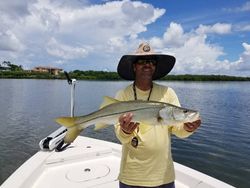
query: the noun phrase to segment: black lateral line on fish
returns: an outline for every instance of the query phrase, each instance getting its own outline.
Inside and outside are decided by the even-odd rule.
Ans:
[[[145,108],[141,108],[128,111],[122,111],[115,113],[104,115],[98,116],[94,118],[92,118],[86,121],[81,122],[77,122],[77,124],[84,124],[85,123],[99,118],[106,117],[119,114],[131,112],[136,111],[148,109],[153,108],[158,108],[156,107],[143,107]],[[85,116],[91,115],[92,114],[89,114]]]

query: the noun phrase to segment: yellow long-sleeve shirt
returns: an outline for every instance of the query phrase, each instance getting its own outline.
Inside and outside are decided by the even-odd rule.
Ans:
[[[128,185],[141,186],[157,186],[173,182],[175,178],[174,169],[171,151],[171,134],[174,134],[179,137],[183,138],[192,134],[192,133],[185,131],[182,124],[175,126],[153,126],[142,124],[139,125],[139,129],[130,134],[125,134],[120,128],[119,123],[115,128],[116,135],[122,144],[122,155],[119,178],[120,181]],[[164,102],[180,106],[178,98],[173,89],[154,83],[152,92],[149,100]],[[134,100],[133,86],[130,85],[124,89],[119,91],[116,96],[117,100],[125,101]],[[137,88],[136,87],[137,99],[143,100],[147,100],[150,91],[143,91]],[[138,145],[136,148],[131,145],[131,141],[135,136],[138,140]]]

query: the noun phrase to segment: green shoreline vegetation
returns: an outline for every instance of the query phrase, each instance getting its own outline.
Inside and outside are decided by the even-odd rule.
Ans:
[[[168,75],[161,79],[161,80],[172,81],[250,81],[250,77],[244,77],[221,75],[192,75],[187,74],[183,75]],[[0,79],[53,79],[66,79],[64,73],[60,73],[57,75],[53,75],[49,73],[32,72],[28,71],[11,71],[7,70],[9,71],[0,71]],[[96,71],[84,71],[76,70],[68,73],[71,78],[74,78],[78,80],[106,80],[104,81],[113,80],[122,80],[116,72]]]
[[[62,71],[58,75],[54,75],[50,73],[44,72],[34,72],[30,70],[23,70],[22,66],[18,65],[12,64],[9,62],[4,61],[2,64],[3,65],[2,67],[0,63],[0,79],[55,79],[67,79]],[[250,77],[229,76],[227,75],[192,75],[188,74],[182,75],[173,75],[169,74],[160,80],[173,81],[250,81]],[[87,71],[75,70],[68,73],[71,78],[74,78],[78,80],[122,80],[117,73],[118,72],[97,71],[89,70]]]

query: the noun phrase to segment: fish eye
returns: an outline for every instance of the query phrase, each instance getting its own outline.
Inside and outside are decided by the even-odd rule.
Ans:
[[[183,110],[184,113],[187,113],[189,111],[187,110]]]

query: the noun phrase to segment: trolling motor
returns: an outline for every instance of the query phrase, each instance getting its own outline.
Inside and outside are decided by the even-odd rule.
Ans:
[[[39,147],[40,145],[41,150],[50,151],[54,150],[55,149],[57,151],[63,151],[66,147],[70,145],[71,144],[65,144],[64,142],[64,138],[67,132],[67,129],[63,127],[61,127],[39,142]],[[71,79],[66,71],[64,71],[64,73],[67,79],[68,84],[71,86],[71,117],[74,117],[74,101],[75,91],[76,79]]]

